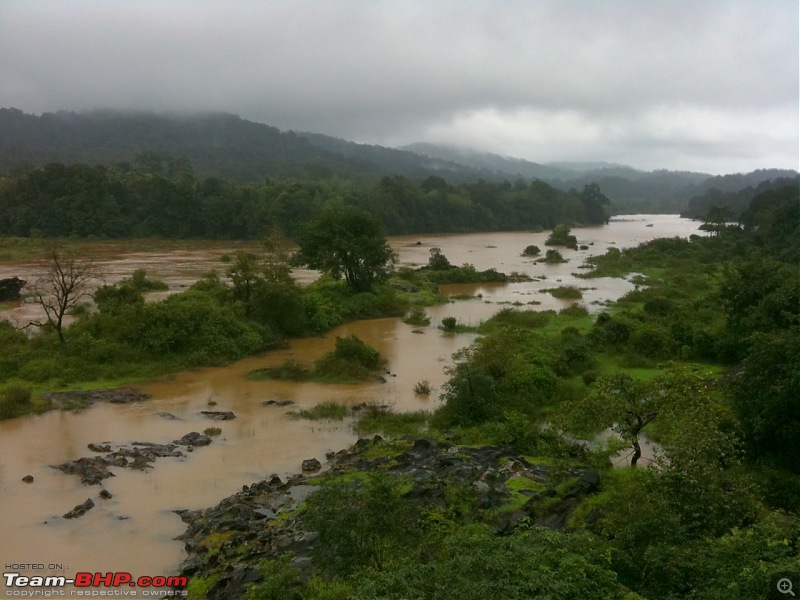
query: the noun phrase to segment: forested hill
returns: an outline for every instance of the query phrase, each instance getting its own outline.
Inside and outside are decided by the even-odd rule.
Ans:
[[[219,177],[237,183],[262,181],[267,177],[275,179],[321,179],[337,176],[377,179],[387,174],[399,174],[418,179],[433,174],[440,174],[453,181],[474,181],[480,178],[502,179],[488,170],[475,170],[465,166],[427,158],[410,152],[376,146],[361,145],[313,134],[300,134],[245,120],[235,115],[223,113],[211,113],[187,115],[147,113],[124,113],[105,111],[44,113],[40,116],[30,115],[16,109],[1,108],[0,113],[0,172],[10,173],[28,166],[42,166],[51,162],[99,164],[134,161],[137,155],[146,152],[167,153],[175,157],[187,157],[198,175]]]
[[[106,165],[128,163],[135,168],[147,167],[141,160],[158,155],[187,159],[196,177],[215,177],[234,183],[256,183],[266,179],[318,181],[334,178],[375,182],[385,176],[400,175],[417,181],[436,175],[454,184],[539,179],[564,192],[596,183],[610,201],[610,214],[645,212],[677,213],[686,211],[689,200],[715,188],[730,193],[782,177],[797,176],[795,171],[763,170],[751,173],[712,177],[706,173],[658,170],[646,172],[611,163],[559,163],[543,164],[491,154],[429,144],[415,144],[399,149],[357,143],[314,133],[286,132],[227,113],[207,113],[190,115],[102,111],[45,113],[37,117],[12,108],[0,108],[0,173],[15,174],[51,163]]]

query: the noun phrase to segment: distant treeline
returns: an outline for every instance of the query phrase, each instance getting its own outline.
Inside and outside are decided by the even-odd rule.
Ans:
[[[255,184],[237,184],[214,177],[196,178],[190,162],[161,153],[140,153],[134,164],[120,163],[111,166],[69,165],[54,163],[11,176],[0,176],[0,235],[28,237],[144,237],[234,239],[255,239],[277,229],[293,238],[328,205],[336,203],[362,207],[377,217],[389,234],[484,231],[552,228],[558,224],[600,224],[608,221],[608,201],[597,185],[589,184],[581,190],[559,190],[541,181],[509,183],[487,182],[452,184],[435,175],[416,182],[402,176],[385,177],[374,183],[335,179],[322,181],[270,180]]]
[[[765,191],[777,189],[792,185],[800,187],[800,177],[782,177],[764,181],[755,186],[751,185],[735,190],[725,190],[715,187],[708,189],[701,195],[694,196],[689,200],[687,209],[681,213],[681,216],[697,219],[705,218],[713,208],[722,209],[729,220],[737,220],[746,210],[754,198]]]

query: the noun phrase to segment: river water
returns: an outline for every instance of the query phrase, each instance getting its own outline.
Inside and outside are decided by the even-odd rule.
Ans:
[[[182,544],[174,540],[185,528],[173,509],[201,509],[272,473],[283,475],[299,472],[302,460],[346,447],[357,438],[349,422],[311,422],[286,418],[289,408],[263,405],[268,400],[291,400],[298,407],[308,408],[325,400],[351,405],[366,401],[388,404],[398,411],[434,408],[439,403],[437,392],[447,378],[443,369],[452,363],[452,353],[474,341],[474,334],[446,334],[435,327],[445,316],[455,316],[460,323],[477,324],[508,304],[537,309],[562,308],[568,304],[540,291],[544,288],[573,284],[586,288],[583,301],[591,311],[601,310],[603,302],[616,299],[634,286],[623,279],[579,280],[573,276],[588,255],[604,253],[608,247],[626,248],[656,237],[687,236],[697,232],[697,223],[671,215],[628,215],[603,226],[573,230],[580,243],[590,245],[587,251],[560,250],[569,262],[558,265],[537,264],[519,254],[526,245],[535,244],[544,250],[547,233],[518,232],[394,237],[389,240],[404,265],[426,264],[430,248],[438,245],[453,264],[471,263],[477,268],[526,273],[536,281],[510,284],[442,286],[444,294],[475,297],[426,309],[433,323],[425,328],[410,327],[397,319],[368,320],[343,325],[322,338],[297,339],[286,349],[242,360],[227,366],[183,372],[136,386],[153,396],[148,401],[126,405],[98,404],[82,412],[54,412],[0,422],[0,564],[44,564],[43,571],[23,574],[73,574],[79,571],[130,571],[134,576],[172,574],[184,556]],[[340,385],[247,380],[247,372],[292,358],[310,362],[332,348],[336,335],[355,334],[377,348],[389,361],[386,382]],[[184,459],[162,458],[147,472],[119,469],[103,485],[114,497],[105,500],[98,497],[99,486],[83,486],[76,476],[65,475],[49,466],[93,454],[86,447],[89,442],[129,443],[135,441],[164,443],[213,425],[223,430],[209,447],[198,448]],[[225,272],[221,249],[131,254],[102,261],[99,266],[110,283],[144,267],[149,276],[167,281],[171,292],[179,291],[212,269]],[[0,278],[14,276],[34,280],[38,267],[35,263],[0,263]],[[67,520],[59,516],[91,497],[97,505],[80,519]],[[233,410],[236,420],[212,423],[200,414],[212,405],[214,410]],[[0,314],[14,322],[29,319],[35,308],[25,304]],[[435,392],[427,399],[413,394],[414,383],[424,379],[430,380]],[[297,272],[300,281],[311,281],[313,272]],[[20,481],[28,474],[35,478],[31,485]],[[177,421],[157,415],[170,412]]]

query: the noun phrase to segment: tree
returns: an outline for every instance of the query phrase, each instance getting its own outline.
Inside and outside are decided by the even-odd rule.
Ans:
[[[61,344],[64,345],[65,341],[63,330],[64,318],[71,309],[75,308],[82,299],[90,295],[89,283],[98,277],[98,272],[91,259],[83,259],[58,247],[51,247],[48,251],[44,266],[45,272],[33,286],[34,301],[42,307],[47,321],[30,321],[29,325],[49,328],[57,332]]]
[[[396,259],[384,236],[378,221],[367,212],[353,207],[333,206],[326,209],[322,214],[306,231],[299,241],[300,249],[297,256],[300,263],[328,273],[336,279],[344,277],[350,287],[357,292],[369,291],[375,281],[384,278]]]

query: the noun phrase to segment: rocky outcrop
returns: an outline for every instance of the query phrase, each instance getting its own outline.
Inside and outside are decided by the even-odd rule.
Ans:
[[[208,446],[212,441],[210,437],[196,432],[190,432],[179,439],[167,444],[161,444],[149,442],[133,442],[127,445],[115,446],[106,442],[88,444],[88,449],[102,456],[82,457],[72,461],[52,466],[65,473],[79,476],[84,485],[99,485],[104,479],[114,476],[109,468],[114,467],[142,470],[150,468],[158,458],[167,457],[183,458],[185,455],[181,448],[191,452],[195,446]]]
[[[62,518],[68,519],[77,518],[82,516],[89,510],[95,506],[95,504],[91,498],[87,498],[87,499],[83,504],[77,505],[70,511],[64,514]]]
[[[82,391],[54,392],[48,392],[41,395],[44,399],[50,400],[55,407],[87,406],[97,402],[108,402],[118,404],[128,404],[134,402],[142,401],[150,398],[150,395],[129,387],[114,389],[106,389]]]
[[[232,420],[236,418],[235,414],[231,411],[200,411],[202,415],[213,420]]]
[[[411,485],[404,497],[428,507],[447,507],[446,487],[454,485],[470,490],[474,498],[472,510],[476,519],[499,512],[495,510],[522,496],[523,508],[498,519],[497,530],[500,535],[511,530],[524,518],[540,520],[550,526],[562,527],[580,497],[597,489],[599,479],[596,472],[584,469],[554,469],[533,464],[508,448],[460,446],[430,438],[409,438],[405,440],[406,450],[399,453],[377,436],[371,439],[360,439],[349,449],[327,454],[327,469],[322,475],[295,475],[285,482],[276,475],[248,486],[211,508],[197,511],[176,510],[189,528],[179,539],[184,542],[188,557],[181,567],[181,574],[193,577],[213,577],[216,582],[209,591],[207,598],[242,598],[246,584],[260,580],[258,566],[261,561],[289,553],[293,555],[293,565],[301,569],[309,565],[317,534],[306,527],[301,511],[295,509],[317,488],[315,480],[321,477],[334,477],[355,471],[367,472],[379,471],[402,478]],[[565,480],[576,480],[560,500],[542,503],[543,499],[560,497],[554,485]],[[526,479],[527,486],[509,486],[510,479]],[[537,515],[538,506],[551,506],[555,508]]]

